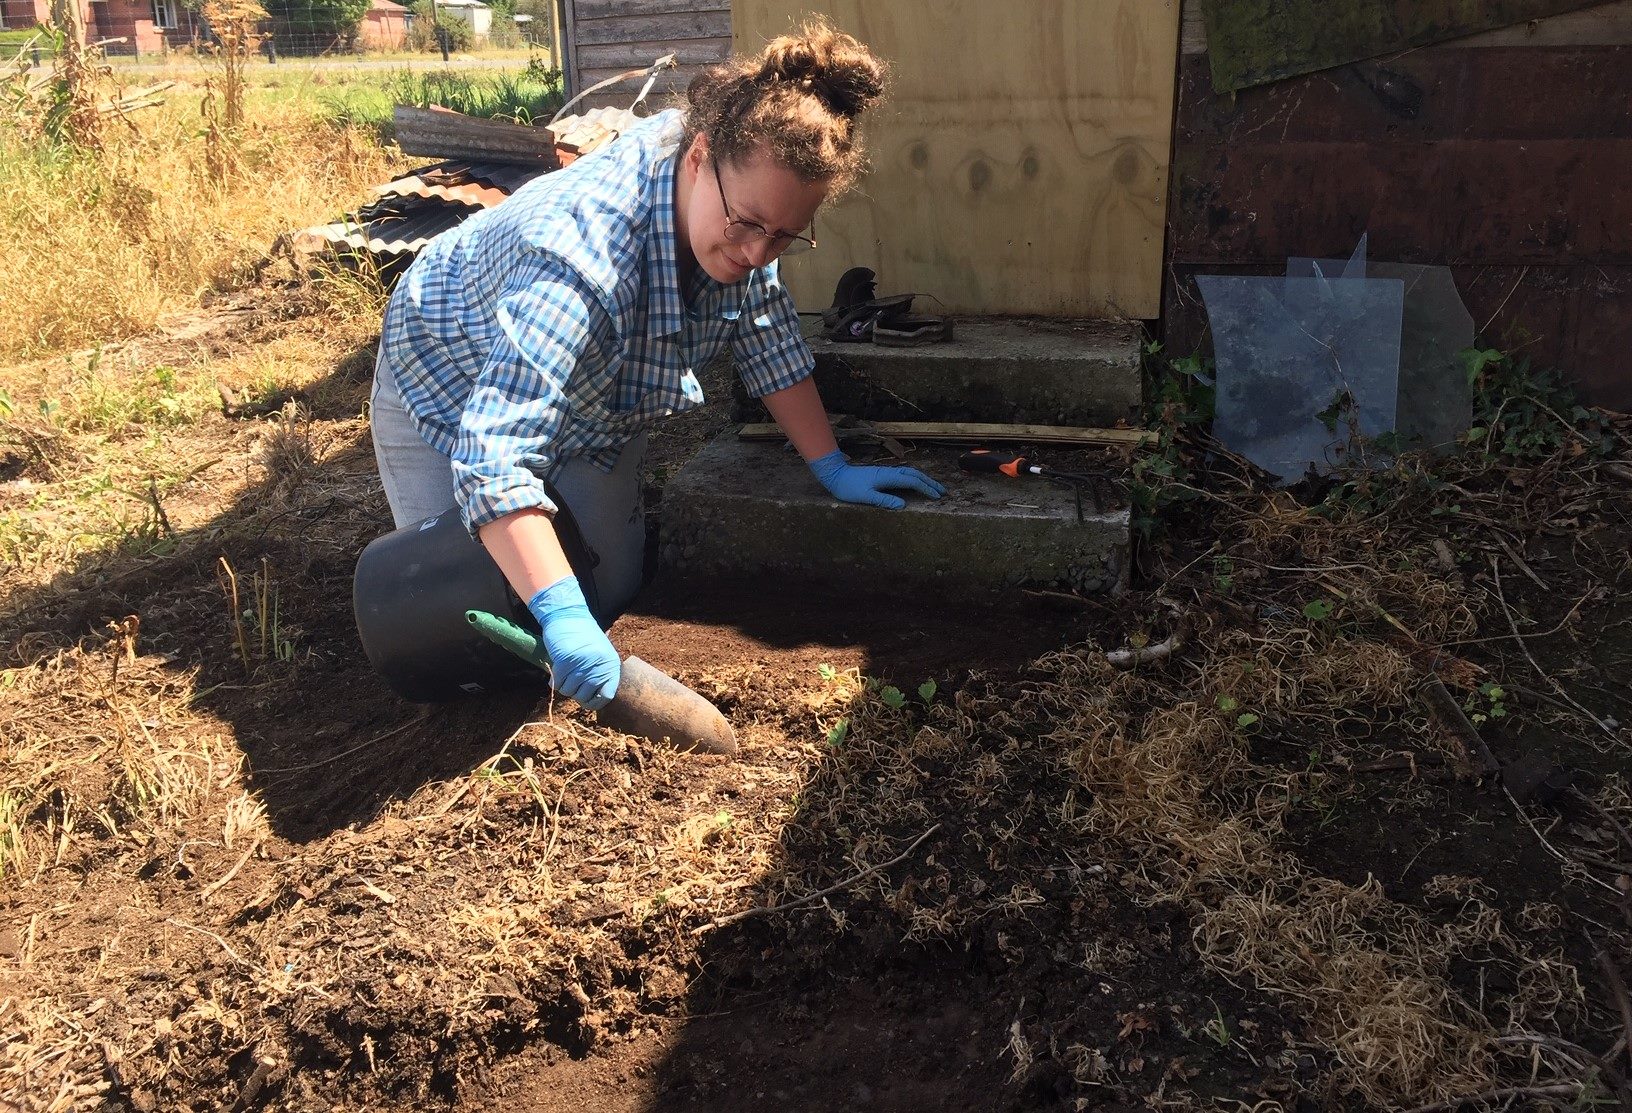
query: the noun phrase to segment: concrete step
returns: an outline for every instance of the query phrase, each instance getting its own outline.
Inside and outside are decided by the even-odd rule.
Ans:
[[[816,361],[815,378],[829,411],[877,420],[961,421],[1099,426],[1138,422],[1142,391],[1140,335],[1134,325],[1110,321],[995,318],[957,318],[953,341],[914,348],[891,348],[869,344],[837,344],[814,335],[809,341]],[[759,406],[749,403],[738,384],[738,420],[763,420]]]
[[[666,485],[662,500],[660,552],[663,565],[672,572],[708,578],[768,574],[790,577],[906,586],[945,585],[980,591],[1029,586],[1089,592],[1118,590],[1126,585],[1130,550],[1130,518],[1126,505],[1096,507],[1091,496],[1078,503],[1071,490],[1040,480],[967,475],[957,470],[955,453],[918,451],[907,462],[945,483],[949,493],[940,501],[909,495],[905,510],[891,511],[838,503],[819,486],[801,459],[781,444],[740,442],[729,429],[683,467]]]

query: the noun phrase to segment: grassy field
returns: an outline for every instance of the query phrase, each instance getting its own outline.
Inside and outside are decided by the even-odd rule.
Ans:
[[[283,232],[333,219],[410,161],[381,142],[379,105],[427,88],[398,74],[252,71],[242,131],[212,136],[204,106],[213,70],[170,71],[166,104],[107,127],[99,150],[55,140],[42,119],[0,120],[0,663],[0,1110],[498,1108],[550,1113],[686,1109],[1255,1110],[1626,1109],[1632,922],[1631,606],[1628,419],[1575,408],[1555,381],[1490,352],[1478,367],[1478,432],[1456,456],[1279,491],[1195,433],[1206,406],[1189,377],[1155,365],[1151,417],[1162,447],[1115,464],[1150,527],[1134,590],[1110,600],[1046,593],[991,605],[899,590],[859,599],[772,584],[703,590],[658,580],[613,638],[714,700],[738,727],[742,759],[699,758],[614,733],[531,692],[433,709],[404,705],[367,668],[350,614],[351,572],[362,546],[389,527],[368,438],[367,402],[383,292],[337,268],[298,271],[274,246]],[[656,432],[649,493],[730,416],[717,401]],[[516,104],[537,92],[519,71],[504,78]],[[716,367],[706,393],[731,393]]]

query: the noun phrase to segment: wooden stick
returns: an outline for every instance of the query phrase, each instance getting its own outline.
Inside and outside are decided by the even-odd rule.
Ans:
[[[1601,947],[1596,952],[1595,958],[1609,985],[1614,1000],[1620,1012],[1626,1033],[1632,1034],[1632,1002],[1625,983],[1605,948]],[[1632,1064],[1632,1040],[1628,1040],[1628,1061]]]
[[[886,437],[901,440],[1015,442],[1102,447],[1138,447],[1156,443],[1157,434],[1147,430],[1013,424],[913,422],[875,421],[833,428],[838,439],[868,436]],[[738,432],[739,439],[746,441],[773,441],[786,438],[775,423],[747,423]]]
[[[692,935],[700,935],[707,931],[758,916],[773,914],[814,902],[824,897],[853,886],[875,874],[892,867],[907,858],[915,848],[938,830],[941,824],[937,823],[920,835],[899,855],[887,862],[870,867],[841,882],[795,900],[772,906],[751,908],[707,923],[693,930]]]
[[[1531,568],[1508,541],[1498,533],[1493,532],[1493,536],[1503,551],[1512,561],[1517,569],[1544,591],[1549,590],[1547,585]]]
[[[1507,603],[1501,581],[1499,561],[1491,555],[1490,562],[1498,599],[1513,635],[1530,665],[1539,676],[1555,689],[1559,696],[1579,713],[1583,715],[1609,737],[1616,738],[1617,734],[1604,721],[1571,697],[1557,680],[1544,671],[1529,650],[1527,644],[1519,631],[1514,613]]]
[[[231,881],[260,845],[260,840],[256,839],[229,871],[219,879],[211,884],[202,891],[200,899],[202,903],[207,903],[217,891]]]
[[[1575,1096],[1581,1093],[1584,1087],[1578,1082],[1563,1084],[1501,1088],[1455,1098],[1441,1102],[1418,1106],[1406,1111],[1406,1113],[1445,1113],[1465,1105],[1519,1097],[1556,1097]]]
[[[1500,771],[1500,764],[1480,734],[1469,720],[1438,676],[1430,676],[1422,688],[1424,701],[1436,718],[1462,742],[1465,750],[1478,755],[1481,775],[1489,775]]]

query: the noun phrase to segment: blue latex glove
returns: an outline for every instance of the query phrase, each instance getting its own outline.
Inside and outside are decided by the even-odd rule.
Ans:
[[[897,466],[889,467],[851,465],[841,451],[837,450],[809,463],[809,467],[826,490],[840,501],[901,510],[906,504],[904,498],[886,493],[887,489],[915,490],[931,498],[939,499],[946,491],[941,484],[914,468]]]
[[[540,591],[529,600],[528,608],[540,624],[544,647],[552,664],[551,683],[556,690],[592,711],[601,709],[615,696],[621,677],[621,660],[590,611],[577,578],[569,576]]]

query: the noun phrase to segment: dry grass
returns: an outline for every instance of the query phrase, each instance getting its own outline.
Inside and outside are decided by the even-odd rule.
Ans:
[[[198,93],[178,89],[162,107],[132,116],[129,126],[110,130],[100,153],[54,146],[0,123],[0,235],[9,246],[0,256],[0,287],[7,290],[8,327],[0,337],[0,359],[8,362],[38,354],[90,348],[149,330],[166,314],[196,306],[204,293],[246,286],[279,234],[336,218],[339,212],[367,196],[368,187],[387,178],[393,161],[363,133],[326,124],[309,103],[293,100],[251,102],[246,122],[234,132],[232,173],[215,171],[206,146],[198,142]]]

